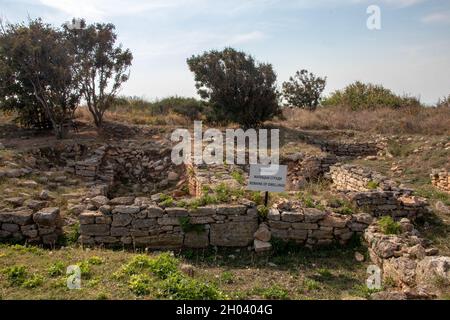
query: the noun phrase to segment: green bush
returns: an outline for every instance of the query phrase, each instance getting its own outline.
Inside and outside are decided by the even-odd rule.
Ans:
[[[277,285],[273,285],[273,286],[261,290],[260,294],[264,299],[277,300],[285,300],[289,299],[289,292],[285,289]]]
[[[154,258],[150,260],[149,268],[151,272],[161,279],[165,279],[170,276],[171,273],[176,273],[179,264],[179,260],[170,253],[163,253]]]
[[[167,115],[171,112],[184,116],[192,120],[197,120],[201,119],[202,113],[206,107],[205,103],[194,98],[189,98],[174,96],[151,102],[139,97],[119,97],[114,100],[112,111],[123,111],[131,113],[138,111],[151,116]]]
[[[369,181],[367,184],[367,188],[370,190],[375,190],[379,187],[379,183],[376,181]]]
[[[139,274],[149,269],[149,268],[151,261],[150,257],[149,257],[145,255],[138,255],[134,257],[133,257],[127,264],[122,266],[119,271],[115,273],[115,277],[120,278],[126,275],[130,276],[133,275]]]
[[[263,221],[266,221],[268,216],[269,210],[269,208],[263,205],[261,205],[257,207],[258,213],[259,218]]]
[[[54,277],[61,276],[64,274],[65,270],[65,266],[64,262],[60,261],[57,261],[48,267],[47,272],[49,276]]]
[[[148,275],[144,274],[138,274],[136,275],[132,275],[130,278],[128,285],[130,290],[137,295],[140,296],[146,295],[150,293],[151,289],[151,279]]]
[[[342,106],[350,108],[352,110],[357,110],[372,109],[380,107],[389,107],[395,109],[407,107],[418,107],[422,106],[419,100],[413,97],[404,96],[402,97],[395,94],[390,90],[385,88],[381,85],[367,84],[358,81],[340,90],[336,91],[322,101],[322,106]]]
[[[182,274],[177,272],[169,275],[159,286],[159,293],[160,297],[178,300],[215,300],[219,299],[223,296],[218,289],[213,285],[208,283],[204,283],[192,278],[185,276]]]
[[[401,231],[401,227],[399,223],[394,221],[392,217],[390,216],[385,216],[383,217],[382,217],[378,220],[378,224],[380,227],[383,233],[388,235],[399,234]]]
[[[25,266],[21,265],[17,265],[19,266],[14,266],[6,268],[2,270],[2,273],[5,274],[10,284],[14,286],[21,286],[26,281],[28,274]]]
[[[35,288],[42,285],[43,281],[43,277],[39,275],[33,275],[24,281],[22,286],[25,288]]]

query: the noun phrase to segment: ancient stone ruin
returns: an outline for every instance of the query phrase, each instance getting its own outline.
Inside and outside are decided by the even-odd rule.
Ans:
[[[450,279],[450,257],[444,256],[439,256],[439,251],[431,245],[430,241],[423,239],[413,225],[408,219],[404,218],[400,220],[401,234],[385,235],[377,224],[372,225],[364,232],[364,238],[368,244],[370,257],[373,263],[377,264],[381,268],[384,283],[390,283],[391,286],[402,289],[401,293],[396,290],[391,293],[387,292],[381,292],[379,298],[390,298],[386,295],[395,295],[395,299],[428,299],[436,296],[442,288],[439,284],[443,281]]]
[[[97,244],[116,245],[130,245],[136,247],[144,247],[154,249],[171,249],[184,247],[191,248],[205,248],[209,246],[230,247],[246,247],[252,244],[254,234],[258,227],[258,216],[256,208],[251,208],[241,205],[226,205],[203,207],[190,210],[183,208],[162,208],[149,198],[122,197],[109,200],[105,197],[99,196],[88,200],[90,205],[90,211],[85,211],[79,215],[80,226],[80,243],[87,245]]]
[[[432,184],[438,189],[442,191],[450,193],[450,173],[448,170],[442,169],[440,170],[433,170],[432,174],[431,175]]]
[[[331,167],[330,172],[330,176],[336,189],[341,192],[349,200],[369,213],[376,217],[385,215],[389,215],[396,218],[406,217],[413,219],[420,217],[428,212],[428,205],[425,199],[413,195],[413,190],[399,187],[395,182],[379,174],[368,169],[353,165],[336,165]]]

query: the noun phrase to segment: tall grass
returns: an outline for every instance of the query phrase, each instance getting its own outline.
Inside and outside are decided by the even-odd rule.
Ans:
[[[439,135],[450,135],[450,107],[410,107],[398,109],[394,109],[387,107],[382,107],[374,109],[359,110],[353,111],[346,107],[322,107],[313,112],[300,109],[285,109],[283,113],[286,119],[286,124],[303,129],[311,129],[326,130],[330,129],[362,131],[367,132],[387,134],[416,134]]]

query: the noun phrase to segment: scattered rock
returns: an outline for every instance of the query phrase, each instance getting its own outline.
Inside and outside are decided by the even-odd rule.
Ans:
[[[181,264],[180,268],[181,269],[179,270],[190,277],[194,277],[195,271],[195,269],[192,265],[188,264]]]
[[[254,242],[254,244],[255,252],[260,253],[258,252],[263,252],[270,251],[272,248],[272,246],[270,242],[266,242],[255,239]]]
[[[360,262],[364,262],[365,259],[364,255],[358,252],[355,252],[355,257],[356,261]]]
[[[255,232],[254,237],[257,240],[265,242],[269,242],[271,238],[271,233],[267,225],[265,224],[260,224],[260,225],[257,231]]]
[[[170,181],[175,181],[179,179],[179,175],[175,172],[171,171],[168,174],[168,178],[166,178]]]
[[[42,190],[39,194],[39,199],[42,200],[49,200],[50,198],[50,192],[47,190]]]

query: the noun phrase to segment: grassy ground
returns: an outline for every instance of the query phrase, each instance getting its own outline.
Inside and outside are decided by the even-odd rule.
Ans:
[[[354,255],[355,249],[364,253],[364,248],[324,249],[315,251],[284,248],[279,248],[279,253],[271,256],[258,256],[246,250],[219,250],[183,251],[174,258],[176,270],[170,271],[170,263],[165,259],[169,254],[151,253],[144,253],[144,261],[140,253],[134,252],[70,247],[53,250],[46,250],[36,247],[26,247],[18,245],[1,245],[0,250],[0,298],[5,299],[175,299],[179,298],[266,299],[352,299],[367,298],[368,292],[364,285],[366,274],[367,263],[355,262]],[[67,275],[65,274],[67,266],[77,264],[82,266],[82,290],[69,290],[66,286]],[[190,275],[185,275],[181,270],[188,268]]]

